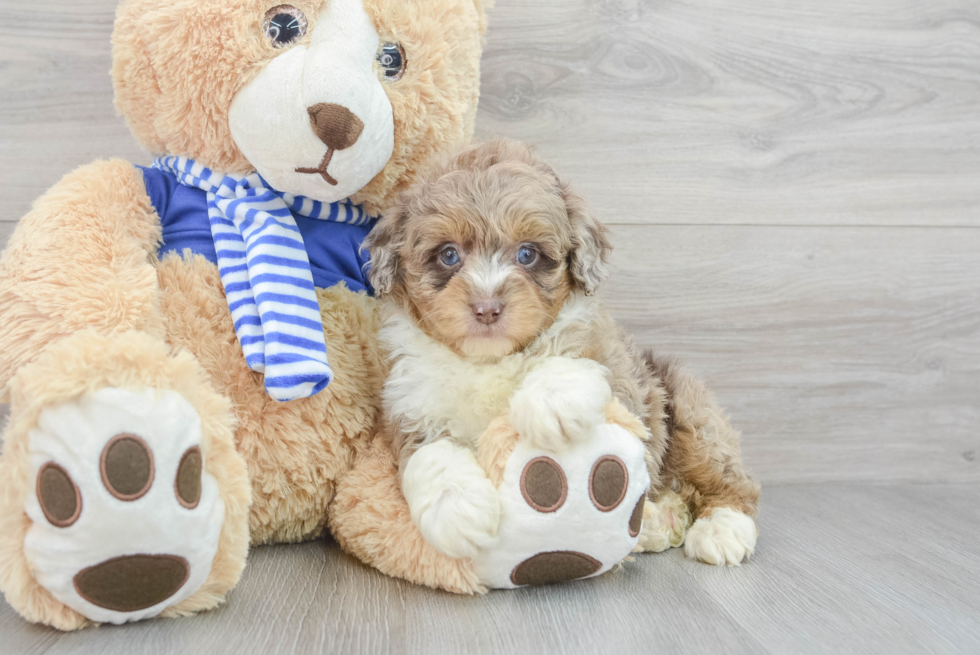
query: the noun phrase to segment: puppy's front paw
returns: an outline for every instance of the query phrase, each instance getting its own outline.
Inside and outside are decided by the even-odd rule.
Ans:
[[[612,400],[612,391],[605,377],[606,368],[591,360],[556,357],[548,359],[528,375],[510,402],[510,421],[522,438],[535,448],[558,452],[571,443],[581,443],[588,439],[592,429],[605,422],[604,408]]]
[[[428,543],[444,554],[454,558],[475,557],[479,551],[492,545],[496,539],[500,516],[500,509],[497,491],[487,477],[472,452],[444,440],[422,447],[411,456],[403,475],[402,486],[413,520]]]
[[[742,512],[729,508],[715,508],[710,515],[697,519],[688,532],[685,542],[685,554],[689,557],[712,565],[737,565],[750,557],[754,550],[758,532],[754,520]]]

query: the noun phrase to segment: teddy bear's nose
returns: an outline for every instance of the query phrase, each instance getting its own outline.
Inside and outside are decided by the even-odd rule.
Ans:
[[[319,139],[330,148],[337,150],[343,150],[353,145],[362,133],[364,126],[363,122],[347,108],[337,104],[327,103],[319,103],[308,108],[308,112],[312,128]]]

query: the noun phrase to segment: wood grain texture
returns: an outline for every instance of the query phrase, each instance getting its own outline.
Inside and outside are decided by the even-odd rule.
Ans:
[[[0,0],[4,18],[0,23],[0,131],[0,175],[5,181],[5,192],[0,199],[0,221],[16,221],[29,210],[31,202],[70,170],[98,158],[121,157],[139,163],[148,163],[150,158],[136,144],[121,118],[116,115],[112,102],[110,37],[116,4],[116,0],[42,0],[32,3]]]
[[[477,598],[454,597],[389,578],[354,561],[330,542],[260,548],[253,551],[242,581],[223,608],[195,617],[63,634],[22,622],[6,604],[0,603],[3,651],[24,655],[92,652],[127,655],[203,652],[215,654],[414,653],[429,655],[510,653],[885,653],[975,653],[980,647],[980,555],[975,546],[980,516],[975,500],[980,488],[974,485],[897,486],[803,485],[768,489],[760,522],[761,542],[752,561],[738,568],[713,568],[684,559],[680,552],[640,556],[608,575],[594,580],[550,587],[496,592]]]
[[[609,208],[616,223],[844,225],[980,225],[980,4],[966,0],[889,0],[801,2],[774,0],[570,0],[562,2],[497,1],[483,66],[480,135],[507,135],[534,143],[598,205]]]
[[[743,432],[743,450],[747,464],[764,483],[843,480],[980,481],[980,311],[980,229],[723,226],[617,226],[613,233],[613,274],[602,293],[613,313],[640,344],[677,357],[705,379]]]
[[[969,0],[885,0],[785,3],[780,0],[569,0],[546,2],[497,0],[485,56],[479,134],[512,136],[533,142],[597,204],[613,208],[617,223],[980,225],[980,20],[980,6]],[[147,160],[111,106],[109,37],[116,0],[44,0],[33,4],[3,0],[5,19],[0,26],[0,151],[0,172],[7,183],[0,201],[0,220],[17,220],[39,194],[68,170],[98,157],[121,156],[144,164]]]

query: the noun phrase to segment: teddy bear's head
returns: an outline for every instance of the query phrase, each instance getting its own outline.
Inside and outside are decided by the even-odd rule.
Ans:
[[[115,102],[137,139],[152,153],[188,156],[215,170],[236,174],[257,171],[277,190],[331,203],[348,197],[378,212],[436,155],[470,138],[479,92],[479,66],[487,0],[291,0],[292,4],[278,4],[278,0],[122,0],[113,34]]]

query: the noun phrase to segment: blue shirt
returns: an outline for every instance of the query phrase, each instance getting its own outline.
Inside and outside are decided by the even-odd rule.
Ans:
[[[172,252],[182,255],[185,249],[203,256],[212,263],[218,264],[208,215],[207,194],[202,190],[180,184],[173,174],[154,168],[138,166],[143,174],[147,194],[161,221],[163,234],[163,243],[157,255],[161,258]],[[314,285],[318,288],[328,288],[342,281],[353,291],[373,291],[368,280],[367,252],[361,252],[361,245],[373,226],[373,222],[360,226],[293,215],[302,236],[310,262]]]

